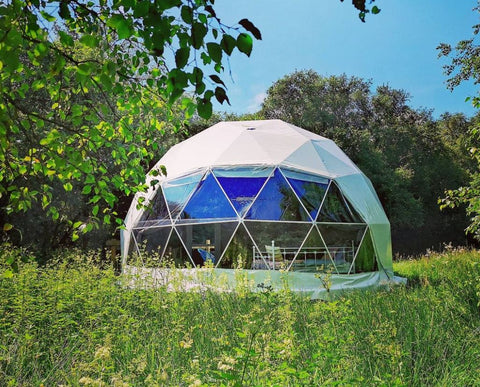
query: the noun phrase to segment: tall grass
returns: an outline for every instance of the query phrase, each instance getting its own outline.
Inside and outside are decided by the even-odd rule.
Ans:
[[[4,245],[1,252],[0,285],[0,386],[70,385],[117,386],[317,385],[478,385],[480,370],[480,319],[478,303],[480,288],[480,260],[478,252],[452,252],[397,264],[395,268],[398,273],[409,278],[411,285],[386,291],[354,292],[332,302],[312,302],[285,289],[274,294],[267,286],[263,292],[247,292],[243,286],[231,293],[207,291],[189,292],[171,292],[162,287],[150,289],[126,286],[109,268],[102,268],[97,253],[84,254],[74,250],[65,252],[55,264],[40,268],[32,262],[22,263],[20,257],[26,253]],[[6,271],[13,259],[18,263],[18,272],[11,274]]]

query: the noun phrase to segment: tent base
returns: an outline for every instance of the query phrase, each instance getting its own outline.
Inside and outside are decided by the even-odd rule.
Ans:
[[[261,270],[208,269],[210,268],[191,269],[146,268],[126,265],[123,269],[123,274],[129,287],[166,287],[168,291],[202,291],[209,290],[230,292],[234,290],[263,291],[267,290],[278,291],[286,288],[294,292],[298,292],[312,299],[329,299],[351,290],[373,288],[387,288],[401,284],[406,284],[406,279],[399,277],[390,278],[383,272],[372,272],[347,275]]]

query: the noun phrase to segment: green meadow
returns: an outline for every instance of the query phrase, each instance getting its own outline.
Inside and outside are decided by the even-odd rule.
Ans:
[[[240,283],[234,291],[221,293],[210,290],[191,292],[168,291],[164,288],[131,287],[129,280],[115,275],[113,268],[102,266],[99,253],[84,254],[72,249],[58,255],[56,260],[45,266],[39,267],[26,251],[4,244],[1,249],[0,288],[0,386],[289,386],[340,385],[391,386],[465,386],[480,385],[480,255],[478,251],[457,250],[396,262],[394,266],[396,274],[408,278],[408,285],[386,289],[352,292],[328,302],[310,300],[286,289],[274,293],[267,287],[251,292],[247,283]]]

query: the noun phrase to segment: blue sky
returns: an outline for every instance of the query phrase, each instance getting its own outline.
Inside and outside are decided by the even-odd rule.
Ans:
[[[361,23],[351,1],[327,0],[245,0],[241,1],[217,0],[214,5],[218,15],[225,24],[233,24],[246,17],[262,31],[263,40],[254,43],[254,49],[250,58],[235,51],[230,60],[231,77],[225,75],[231,107],[217,104],[214,109],[218,111],[228,111],[241,114],[258,110],[268,88],[278,79],[297,70],[312,69],[324,76],[345,74],[373,80],[372,92],[377,85],[386,84],[394,88],[406,90],[411,96],[410,105],[415,108],[433,108],[435,118],[446,112],[463,112],[471,117],[476,111],[464,98],[475,93],[476,87],[472,84],[466,84],[451,92],[446,87],[442,66],[448,62],[443,59],[438,59],[436,47],[442,42],[453,44],[472,35],[472,25],[479,23],[478,16],[472,9],[476,4],[476,0],[378,0],[374,3],[382,10],[379,15],[367,15],[367,23]]]

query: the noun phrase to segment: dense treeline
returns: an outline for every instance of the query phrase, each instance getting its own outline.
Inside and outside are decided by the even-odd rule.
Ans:
[[[468,224],[464,209],[448,209],[440,212],[438,201],[447,189],[454,189],[468,182],[468,172],[475,167],[467,152],[469,144],[468,129],[477,118],[470,119],[461,114],[444,113],[439,119],[433,118],[431,110],[409,107],[409,95],[404,91],[380,85],[373,93],[371,81],[345,75],[324,77],[311,70],[293,72],[276,82],[270,88],[260,111],[247,115],[215,114],[207,121],[198,118],[188,121],[180,131],[173,125],[166,124],[154,139],[143,139],[142,148],[153,142],[157,144],[149,158],[153,163],[174,143],[181,141],[220,120],[270,119],[278,118],[334,140],[371,180],[391,222],[394,252],[400,254],[416,254],[429,248],[440,249],[445,242],[463,246],[469,242],[464,231]],[[7,219],[15,228],[9,232],[9,238],[16,243],[41,249],[43,257],[48,258],[50,250],[72,243],[71,236],[74,223],[92,224],[92,231],[81,236],[80,243],[85,247],[101,247],[115,233],[115,225],[102,225],[91,221],[91,209],[93,205],[82,192],[82,186],[73,185],[68,192],[60,183],[51,192],[57,207],[61,209],[62,217],[54,221],[46,208],[37,206],[24,213],[16,213]],[[24,99],[21,103],[41,110],[48,106],[48,96],[38,92]],[[125,215],[132,197],[118,192],[119,198],[116,211],[121,218]],[[96,156],[111,170],[116,170],[109,157],[110,149],[101,149]],[[174,115],[177,123],[185,119],[182,110],[174,108],[165,113],[165,122]],[[32,190],[44,182],[29,178],[28,187]],[[30,138],[19,133],[17,138],[27,145]],[[93,103],[104,96],[90,94],[88,98]],[[32,128],[42,138],[45,128]],[[65,108],[70,110],[75,101],[71,100]],[[94,55],[95,53],[82,51],[80,55]],[[145,163],[144,168],[148,169],[152,164]]]
[[[324,77],[312,70],[305,70],[292,73],[275,82],[269,89],[261,109],[257,113],[237,117],[229,115],[217,116],[204,125],[198,124],[193,129],[193,133],[220,119],[281,119],[334,140],[371,180],[391,222],[394,253],[415,254],[430,248],[441,249],[444,243],[463,245],[474,242],[468,239],[464,231],[469,223],[463,208],[440,210],[438,200],[443,197],[445,190],[456,188],[466,183],[469,171],[475,168],[475,164],[468,156],[467,148],[471,146],[468,131],[477,118],[468,118],[461,114],[444,113],[436,120],[429,109],[415,109],[409,106],[409,93],[386,86],[378,86],[373,93],[371,81],[345,75]]]

